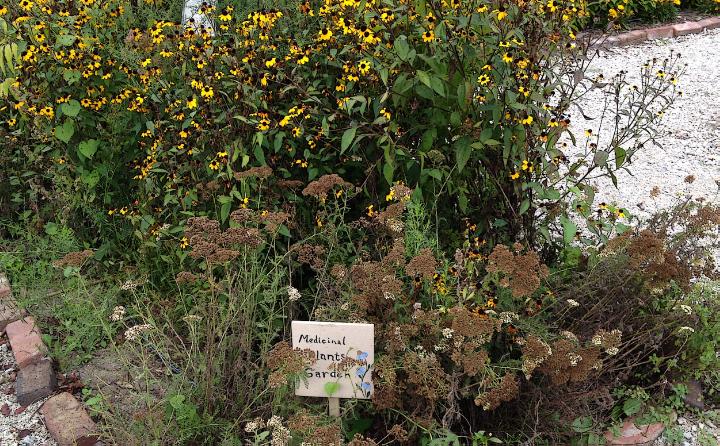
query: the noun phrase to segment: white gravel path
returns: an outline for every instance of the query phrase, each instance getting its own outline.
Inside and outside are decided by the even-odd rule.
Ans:
[[[608,49],[595,58],[586,73],[586,77],[593,78],[602,72],[606,80],[622,70],[628,71],[628,80],[639,79],[640,68],[646,61],[655,57],[661,60],[669,56],[671,51],[682,54],[681,60],[688,65],[686,71],[678,84],[684,95],[678,99],[673,108],[665,115],[660,128],[663,134],[658,140],[662,147],[646,147],[636,154],[630,167],[631,173],[619,172],[617,190],[608,178],[595,182],[598,189],[596,203],[602,202],[615,203],[641,219],[646,218],[654,211],[670,207],[678,195],[689,194],[693,197],[720,204],[720,28],[699,34],[672,39],[648,41],[640,45]],[[599,116],[600,103],[595,95],[582,100],[582,106],[592,116]],[[573,114],[573,130],[581,136],[584,129],[593,127],[593,121],[584,121],[578,114]],[[650,197],[651,190],[657,186],[661,194],[655,198]],[[694,175],[695,181],[689,185],[683,180],[689,175]]]

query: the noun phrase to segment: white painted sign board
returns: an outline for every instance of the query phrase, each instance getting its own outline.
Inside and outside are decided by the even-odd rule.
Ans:
[[[308,349],[314,351],[317,359],[316,363],[306,369],[305,380],[301,380],[296,388],[296,395],[301,396],[368,399],[372,397],[373,387],[371,378],[374,361],[374,324],[364,324],[325,322],[292,321],[292,340],[293,348]],[[346,369],[338,370],[334,367],[343,360],[351,366]],[[328,395],[328,389],[332,389],[332,394]]]

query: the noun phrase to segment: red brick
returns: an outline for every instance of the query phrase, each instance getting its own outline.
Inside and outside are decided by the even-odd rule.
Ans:
[[[664,425],[661,423],[657,423],[641,426],[634,425],[634,419],[631,418],[625,421],[623,425],[620,429],[620,434],[617,438],[612,432],[608,431],[604,434],[608,445],[637,445],[652,444],[660,435],[664,430]]]
[[[705,19],[698,22],[698,24],[704,28],[704,29],[709,30],[720,28],[720,17],[713,17],[711,18]]]
[[[647,35],[647,39],[651,40],[655,39],[670,38],[674,37],[674,29],[672,25],[667,25],[665,26],[653,28],[646,29]]]
[[[0,300],[0,333],[2,333],[5,329],[8,324],[15,321],[20,319],[24,316],[23,312],[17,305],[15,301],[12,297],[7,297]]]
[[[22,406],[28,406],[33,403],[52,394],[56,387],[56,378],[53,370],[51,360],[45,359],[28,365],[20,370],[17,375],[16,386],[15,384],[18,403]]]
[[[698,33],[702,32],[704,28],[700,24],[699,22],[686,22],[674,25],[673,27],[676,36],[681,36]]]
[[[636,30],[621,34],[618,36],[618,43],[621,45],[625,45],[637,43],[641,42],[647,39],[647,35],[646,31],[642,30]]]
[[[53,397],[44,403],[40,410],[45,419],[45,423],[48,430],[59,446],[93,446],[99,439],[98,430],[95,424],[90,418],[83,407],[70,393],[64,392]]]
[[[11,295],[11,289],[10,284],[8,280],[4,274],[0,274],[0,298],[4,298]]]
[[[46,349],[41,339],[39,330],[36,327],[33,317],[29,317],[13,322],[7,325],[6,330],[14,356],[20,368],[40,359],[45,355]]]

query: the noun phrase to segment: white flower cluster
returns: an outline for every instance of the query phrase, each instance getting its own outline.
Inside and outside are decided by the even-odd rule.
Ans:
[[[580,304],[576,300],[572,299],[567,299],[567,304],[572,308],[578,307]]]
[[[453,336],[454,330],[451,328],[446,328],[442,330],[442,332],[443,336],[447,339],[451,339]]]
[[[140,280],[136,281],[130,280],[126,280],[120,287],[120,289],[126,291],[130,291],[135,289],[139,286],[144,284],[147,283],[147,280]]]
[[[147,324],[141,324],[143,325],[138,325],[131,327],[125,331],[124,336],[126,340],[131,341],[136,340],[142,333],[151,329],[151,325]]]
[[[681,311],[682,311],[687,315],[691,315],[692,313],[692,309],[689,305],[681,304],[676,307],[676,308]]]
[[[287,291],[288,295],[288,299],[292,302],[298,301],[301,297],[301,295],[300,291],[296,288],[292,286],[288,286]]]
[[[117,322],[121,320],[122,320],[126,313],[126,310],[124,306],[115,306],[112,313],[109,317],[109,320],[113,322]]]

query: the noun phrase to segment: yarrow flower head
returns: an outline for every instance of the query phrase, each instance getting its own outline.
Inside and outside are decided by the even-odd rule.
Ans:
[[[121,306],[115,306],[112,313],[109,317],[109,320],[115,322],[122,320],[126,313],[126,311],[125,307]]]
[[[296,288],[292,286],[288,286],[287,290],[288,294],[288,299],[292,302],[298,301],[301,297],[301,295],[300,291]]]

